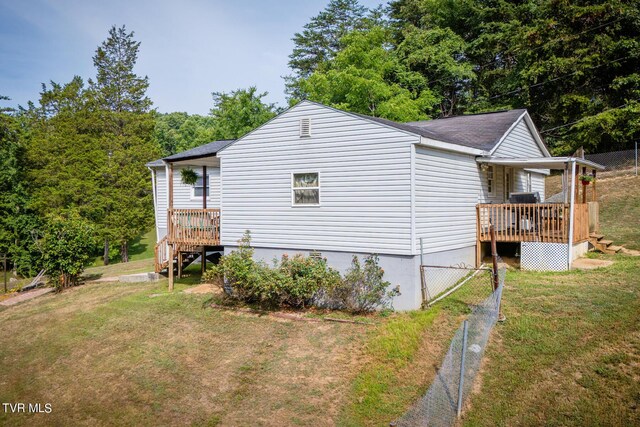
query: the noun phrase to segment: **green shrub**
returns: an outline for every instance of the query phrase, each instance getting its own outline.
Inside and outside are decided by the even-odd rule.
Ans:
[[[388,291],[391,282],[383,281],[384,271],[379,265],[379,257],[373,253],[364,259],[364,268],[357,256],[353,255],[352,264],[339,286],[326,290],[320,297],[320,304],[331,308],[347,310],[355,313],[368,312],[378,309],[391,308],[392,298],[400,294],[398,286]]]
[[[283,290],[282,296],[284,304],[296,307],[304,307],[312,304],[314,298],[319,291],[325,289],[332,289],[340,285],[341,279],[339,272],[327,266],[326,260],[314,257],[305,257],[299,253],[290,258],[284,254],[279,264],[279,271],[283,275],[291,280],[287,283],[290,287]]]
[[[219,263],[207,270],[202,279],[221,286],[230,297],[244,302],[270,306],[285,306],[300,308],[316,305],[321,307],[345,309],[355,312],[362,312],[389,307],[391,298],[395,293],[386,291],[390,283],[382,280],[384,272],[379,266],[377,256],[371,256],[365,259],[365,268],[361,268],[356,256],[352,266],[343,280],[338,272],[327,265],[326,259],[305,256],[298,254],[291,257],[285,254],[271,266],[253,259],[254,251],[250,244],[250,235],[247,231],[239,243],[239,248],[222,257]]]
[[[48,275],[55,279],[56,286],[60,289],[77,283],[78,278],[90,262],[92,251],[96,248],[95,231],[91,224],[77,215],[70,215],[66,217],[53,217],[48,219],[43,237],[39,243],[42,253],[42,261]]]

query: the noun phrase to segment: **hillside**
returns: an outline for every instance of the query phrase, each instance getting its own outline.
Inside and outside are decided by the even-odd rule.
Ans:
[[[630,249],[640,249],[640,177],[634,175],[626,170],[600,173],[597,183],[598,200],[600,204],[600,216],[601,232],[609,239],[614,241],[616,245],[622,245]],[[547,177],[547,197],[561,191],[561,177],[557,175]]]

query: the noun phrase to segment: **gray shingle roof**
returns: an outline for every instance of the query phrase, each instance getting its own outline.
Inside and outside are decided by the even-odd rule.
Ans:
[[[400,123],[385,119],[358,114],[357,115],[370,120],[429,138],[441,141],[478,149],[488,151],[492,149],[511,126],[526,110],[522,109],[505,111],[457,116],[446,118],[423,121]]]
[[[214,155],[221,150],[235,141],[236,140],[219,140],[221,141],[216,141],[199,146],[192,149],[163,158],[164,162],[172,162],[191,159],[209,156]]]
[[[164,163],[161,158],[157,160],[153,161],[146,164],[147,167],[160,167],[164,166]]]
[[[208,143],[170,156],[147,163],[147,167],[154,167],[163,166],[165,161],[170,163],[179,161],[199,158],[214,155],[219,151],[236,141],[234,140],[221,140]]]

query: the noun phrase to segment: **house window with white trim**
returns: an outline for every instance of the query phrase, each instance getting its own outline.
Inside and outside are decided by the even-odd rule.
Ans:
[[[487,187],[488,194],[491,196],[495,196],[495,174],[494,167],[493,165],[489,165],[486,171]]]
[[[201,174],[198,174],[198,178],[196,182],[192,187],[191,192],[191,199],[202,199],[203,195],[204,188],[202,176]],[[206,194],[208,198],[210,195],[210,186],[209,173],[206,177],[207,181]]]
[[[319,172],[307,172],[303,173],[292,173],[292,205],[297,206],[318,206],[320,203],[320,189]]]

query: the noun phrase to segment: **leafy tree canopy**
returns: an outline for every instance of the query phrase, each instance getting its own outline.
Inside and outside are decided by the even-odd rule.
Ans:
[[[400,121],[418,120],[427,118],[429,112],[437,102],[436,97],[426,85],[426,79],[420,73],[411,71],[401,63],[396,51],[389,48],[390,30],[380,27],[374,27],[366,31],[354,31],[343,38],[344,47],[333,60],[328,61],[309,77],[301,82],[301,86],[308,95],[309,99],[350,111]]]
[[[276,115],[278,111],[274,104],[267,104],[263,100],[267,93],[258,93],[256,87],[251,87],[247,89],[239,89],[230,93],[216,92],[212,94],[214,102],[214,106],[211,110],[211,115],[214,121],[215,128],[213,135],[215,140],[236,139],[265,123]]]

